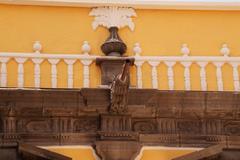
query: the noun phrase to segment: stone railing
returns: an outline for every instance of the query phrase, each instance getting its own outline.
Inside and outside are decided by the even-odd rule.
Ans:
[[[174,90],[174,73],[173,68],[175,64],[180,63],[184,68],[184,82],[185,90],[191,90],[191,81],[190,68],[193,63],[197,64],[200,68],[200,82],[202,91],[208,91],[208,86],[206,72],[206,66],[211,63],[216,67],[216,75],[217,81],[217,87],[218,91],[224,91],[222,71],[222,67],[225,63],[230,64],[233,69],[233,81],[235,91],[240,91],[238,67],[240,63],[240,57],[229,57],[230,50],[225,43],[220,50],[221,56],[189,56],[190,52],[189,48],[188,48],[187,44],[183,44],[182,49],[181,47],[181,52],[184,56],[140,56],[141,50],[139,44],[135,44],[134,50],[135,54],[135,63],[137,70],[137,88],[143,88],[142,71],[142,67],[143,63],[148,63],[152,68],[151,72],[152,88],[159,89],[158,78],[159,78],[157,68],[160,63],[164,63],[167,67],[167,71],[168,87],[169,90]]]
[[[17,75],[17,87],[19,88],[23,88],[24,86],[24,64],[27,60],[31,60],[34,64],[34,86],[32,87],[40,88],[40,81],[41,71],[40,66],[43,61],[46,60],[51,64],[51,87],[53,88],[57,88],[58,81],[57,83],[58,78],[57,76],[58,74],[57,65],[62,59],[67,65],[67,84],[68,88],[73,88],[73,66],[76,61],[80,61],[82,63],[83,67],[83,87],[89,87],[89,67],[91,63],[95,60],[97,56],[89,55],[88,52],[90,51],[90,47],[87,41],[85,41],[82,47],[83,54],[77,55],[79,54],[41,54],[40,52],[42,47],[39,41],[35,42],[33,48],[35,52],[33,53],[0,53],[0,64],[1,62],[0,71],[0,86],[3,87],[7,87],[7,73],[8,75],[7,68],[7,64],[10,59],[14,59],[17,63],[18,64]]]
[[[208,91],[208,83],[206,74],[206,66],[211,63],[216,67],[216,74],[215,74],[217,81],[217,91],[224,91],[223,80],[222,67],[225,63],[230,64],[233,70],[232,74],[233,78],[233,84],[235,92],[240,90],[239,76],[238,67],[240,63],[240,57],[229,57],[230,51],[228,47],[225,43],[219,52],[223,55],[221,56],[190,56],[190,51],[187,45],[184,43],[181,49],[182,56],[141,56],[141,49],[138,43],[136,43],[133,49],[135,61],[136,71],[136,81],[136,88],[143,88],[143,84],[144,84],[142,72],[143,66],[144,63],[148,63],[151,67],[151,88],[158,89],[161,84],[159,84],[159,78],[158,71],[157,67],[162,63],[167,66],[167,70],[168,90],[175,90],[174,71],[174,67],[176,64],[180,64],[184,67],[184,71],[183,75],[184,79],[184,86],[185,90],[192,90],[191,85],[191,80],[190,69],[192,64],[197,64],[200,68],[200,73],[199,71],[201,90],[204,91]],[[34,65],[34,86],[31,87],[41,88],[40,82],[41,78],[41,71],[40,66],[45,60],[49,62],[51,66],[51,88],[58,88],[58,72],[57,67],[58,63],[62,60],[67,66],[67,88],[74,88],[74,78],[73,66],[75,62],[80,61],[83,66],[83,70],[81,71],[83,75],[83,87],[90,87],[90,74],[89,72],[90,66],[99,56],[93,55],[89,55],[90,49],[89,43],[85,41],[82,47],[83,54],[45,54],[40,53],[42,47],[39,42],[35,42],[33,46],[34,53],[6,53],[0,52],[0,87],[8,87],[8,77],[7,64],[12,58],[16,61],[18,66],[17,71],[17,88],[24,88],[24,64],[27,60],[31,60]],[[91,86],[92,87],[98,87],[96,86]]]

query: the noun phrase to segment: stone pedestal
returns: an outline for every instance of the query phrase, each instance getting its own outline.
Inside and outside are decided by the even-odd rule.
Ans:
[[[101,70],[101,85],[110,85],[117,74],[118,75],[122,70],[123,65],[126,61],[130,61],[130,65],[133,65],[134,63],[134,58],[126,57],[113,57],[110,56],[106,57],[101,57],[96,59],[96,64],[100,66]]]
[[[97,141],[96,144],[96,149],[97,153],[101,158],[103,160],[134,160],[135,158],[138,154],[141,148],[141,146],[139,142],[131,141]]]
[[[106,115],[101,115],[101,130],[98,132],[101,140],[119,140],[124,141],[122,140],[133,141],[138,141],[138,133],[132,131],[131,120],[131,115],[120,115],[108,114],[104,114]]]
[[[132,119],[131,115],[121,115],[107,114],[103,114],[105,115],[101,115],[101,128],[99,132],[98,132],[100,140],[95,143],[96,147],[96,150],[98,154],[102,159],[103,160],[134,160],[136,156],[139,152],[141,148],[141,145],[139,141],[139,137],[138,133],[132,131]]]

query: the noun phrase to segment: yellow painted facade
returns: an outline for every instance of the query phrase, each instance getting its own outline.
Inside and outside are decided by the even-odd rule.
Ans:
[[[140,159],[138,160],[170,160],[174,158],[188,154],[196,151],[196,149],[187,149],[189,148],[184,149],[180,149],[174,148],[175,149],[167,148],[161,148],[155,149],[157,148],[153,149],[144,149],[142,154],[138,157],[136,157]],[[95,160],[98,158],[93,151],[94,150],[89,148],[73,147],[59,147],[55,146],[57,147],[43,147],[46,149],[72,158],[72,160]]]
[[[147,150],[143,151],[143,156],[142,154],[141,160],[173,160],[171,159],[176,158],[190,153],[194,152],[194,150],[188,149],[184,150],[172,149],[171,150],[167,149],[162,149],[158,150],[154,149],[156,150]]]
[[[120,35],[128,47],[127,55],[133,55],[132,49],[135,42],[140,42],[143,51],[141,55],[166,55],[170,56],[177,55],[181,55],[180,51],[181,44],[186,43],[190,46],[191,51],[191,55],[197,55],[216,56],[220,55],[219,50],[222,44],[226,42],[230,45],[231,52],[231,56],[239,56],[240,50],[240,42],[237,37],[240,37],[240,23],[238,20],[240,17],[240,11],[202,11],[172,10],[136,10],[137,16],[134,21],[136,27],[133,32],[126,28],[120,29]],[[92,49],[91,54],[101,55],[100,46],[108,36],[108,32],[105,28],[100,27],[95,31],[90,27],[94,17],[89,17],[90,8],[32,6],[0,5],[0,52],[32,52],[32,45],[34,41],[38,40],[43,44],[43,53],[56,53],[73,54],[80,53],[83,40],[89,41]],[[17,87],[17,64],[13,59],[7,64],[8,74],[8,87]],[[25,71],[24,84],[25,87],[34,87],[33,64],[29,59],[24,66]],[[57,66],[58,70],[58,88],[64,88],[67,86],[67,65],[61,61]],[[224,90],[233,90],[233,85],[232,68],[228,65],[223,65],[223,72]],[[174,68],[175,89],[180,90],[184,89],[183,65],[177,64]],[[45,60],[41,66],[41,87],[50,87],[50,64]],[[207,74],[208,90],[217,90],[217,86],[215,74],[216,69],[211,63],[207,67]],[[199,67],[195,63],[191,68],[191,80],[192,90],[200,90],[200,84]],[[165,64],[158,65],[159,83],[159,89],[168,89],[167,82],[167,73]],[[93,63],[90,68],[90,87],[97,87],[100,83],[100,71]],[[78,61],[74,66],[74,88],[82,87],[82,64]],[[143,88],[151,87],[151,68],[146,62],[143,66]],[[136,86],[136,76],[132,76],[132,85]],[[136,75],[136,69],[132,69],[132,75]]]
[[[191,50],[191,55],[200,56],[220,56],[219,50],[221,46],[225,42],[229,44],[231,51],[231,56],[240,56],[240,11],[204,11],[170,10],[136,10],[137,16],[134,20],[135,25],[135,29],[132,33],[128,28],[124,28],[119,31],[120,36],[128,46],[127,55],[133,55],[132,49],[135,42],[139,42],[143,51],[142,55],[155,56],[162,55],[167,56],[180,55],[180,48],[182,43],[187,43]],[[100,46],[108,36],[108,31],[104,28],[100,27],[95,31],[92,29],[91,24],[94,18],[89,16],[90,8],[70,7],[23,6],[17,5],[0,5],[0,52],[32,52],[32,45],[34,41],[39,40],[43,46],[43,54],[48,53],[55,54],[59,53],[64,54],[80,54],[82,42],[86,39],[92,47],[91,54],[99,55],[103,55],[100,49]],[[192,152],[191,150],[171,151],[157,150],[152,151],[145,151],[141,160],[170,160],[171,158]],[[70,156],[75,160],[93,160],[94,158],[91,149],[82,150],[68,149],[50,149],[50,150]],[[45,60],[41,65],[41,88],[51,88],[51,65]],[[24,65],[24,87],[34,87],[34,65],[29,59]],[[7,87],[17,87],[17,63],[12,59],[7,63],[8,77]],[[57,65],[58,73],[58,88],[67,88],[67,65],[62,61]],[[175,90],[184,90],[184,78],[183,73],[184,69],[182,65],[178,64],[174,67]],[[213,64],[209,64],[206,69],[207,73],[208,90],[217,90],[216,75],[216,69]],[[223,65],[223,74],[224,90],[233,90],[233,85],[232,68],[228,65]],[[164,90],[168,90],[167,73],[167,67],[162,62],[157,68],[159,76],[159,89]],[[82,74],[83,66],[78,60],[74,65],[74,88],[79,88],[83,86],[83,76]],[[192,90],[200,90],[200,69],[198,65],[194,64],[191,68],[191,86]],[[90,68],[90,87],[97,87],[100,83],[100,69],[93,63]],[[151,66],[146,63],[143,66],[143,88],[151,88]],[[131,77],[132,86],[136,86],[136,76],[132,76]],[[136,75],[136,67],[131,69],[131,74]]]
[[[85,148],[71,147],[73,148],[69,147],[51,147],[47,148],[44,148],[50,151],[54,151],[53,152],[61,154],[72,158],[72,160],[96,160],[96,157],[94,157],[93,149]]]

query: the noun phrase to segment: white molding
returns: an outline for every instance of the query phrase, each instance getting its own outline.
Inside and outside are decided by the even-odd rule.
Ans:
[[[127,26],[133,31],[135,26],[133,22],[131,17],[136,17],[136,13],[134,9],[133,8],[125,7],[112,6],[109,6],[105,7],[99,7],[93,8],[89,14],[90,16],[94,16],[95,17],[93,23],[92,21],[92,26],[94,30],[99,26],[103,26],[108,28],[113,27],[122,28],[126,26]]]
[[[233,62],[240,62],[240,56],[235,57],[231,56],[131,56],[137,60],[135,61],[162,61],[177,62],[175,61],[182,62],[224,62],[228,63]],[[37,54],[33,53],[17,52],[0,52],[0,57],[16,58],[18,57],[31,58],[35,58],[52,59],[50,58],[57,59],[79,59],[90,60],[94,60],[99,57],[104,57],[102,56],[93,55],[73,54],[53,54],[45,53]],[[111,59],[115,57],[112,57],[107,56],[104,58],[108,58]]]
[[[37,5],[56,6],[61,6],[82,7],[86,7],[107,6],[119,6],[132,7],[138,9],[165,9],[186,10],[240,10],[240,3],[239,1],[217,0],[197,0],[193,1],[187,0],[150,0],[152,1],[146,0],[111,0],[113,1],[107,0],[55,0],[1,0],[0,3],[7,4],[33,5]]]

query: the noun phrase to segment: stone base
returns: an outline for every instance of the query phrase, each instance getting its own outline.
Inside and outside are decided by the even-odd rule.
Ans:
[[[108,56],[110,57],[101,57],[96,59],[96,64],[100,66],[101,70],[101,85],[110,85],[117,74],[121,73],[123,65],[127,60],[130,61],[130,65],[133,65],[134,63],[134,58],[126,57],[114,57]]]
[[[139,142],[131,141],[97,141],[96,144],[96,149],[97,153],[101,158],[103,160],[134,160],[135,158],[138,154],[140,152],[141,146]]]

